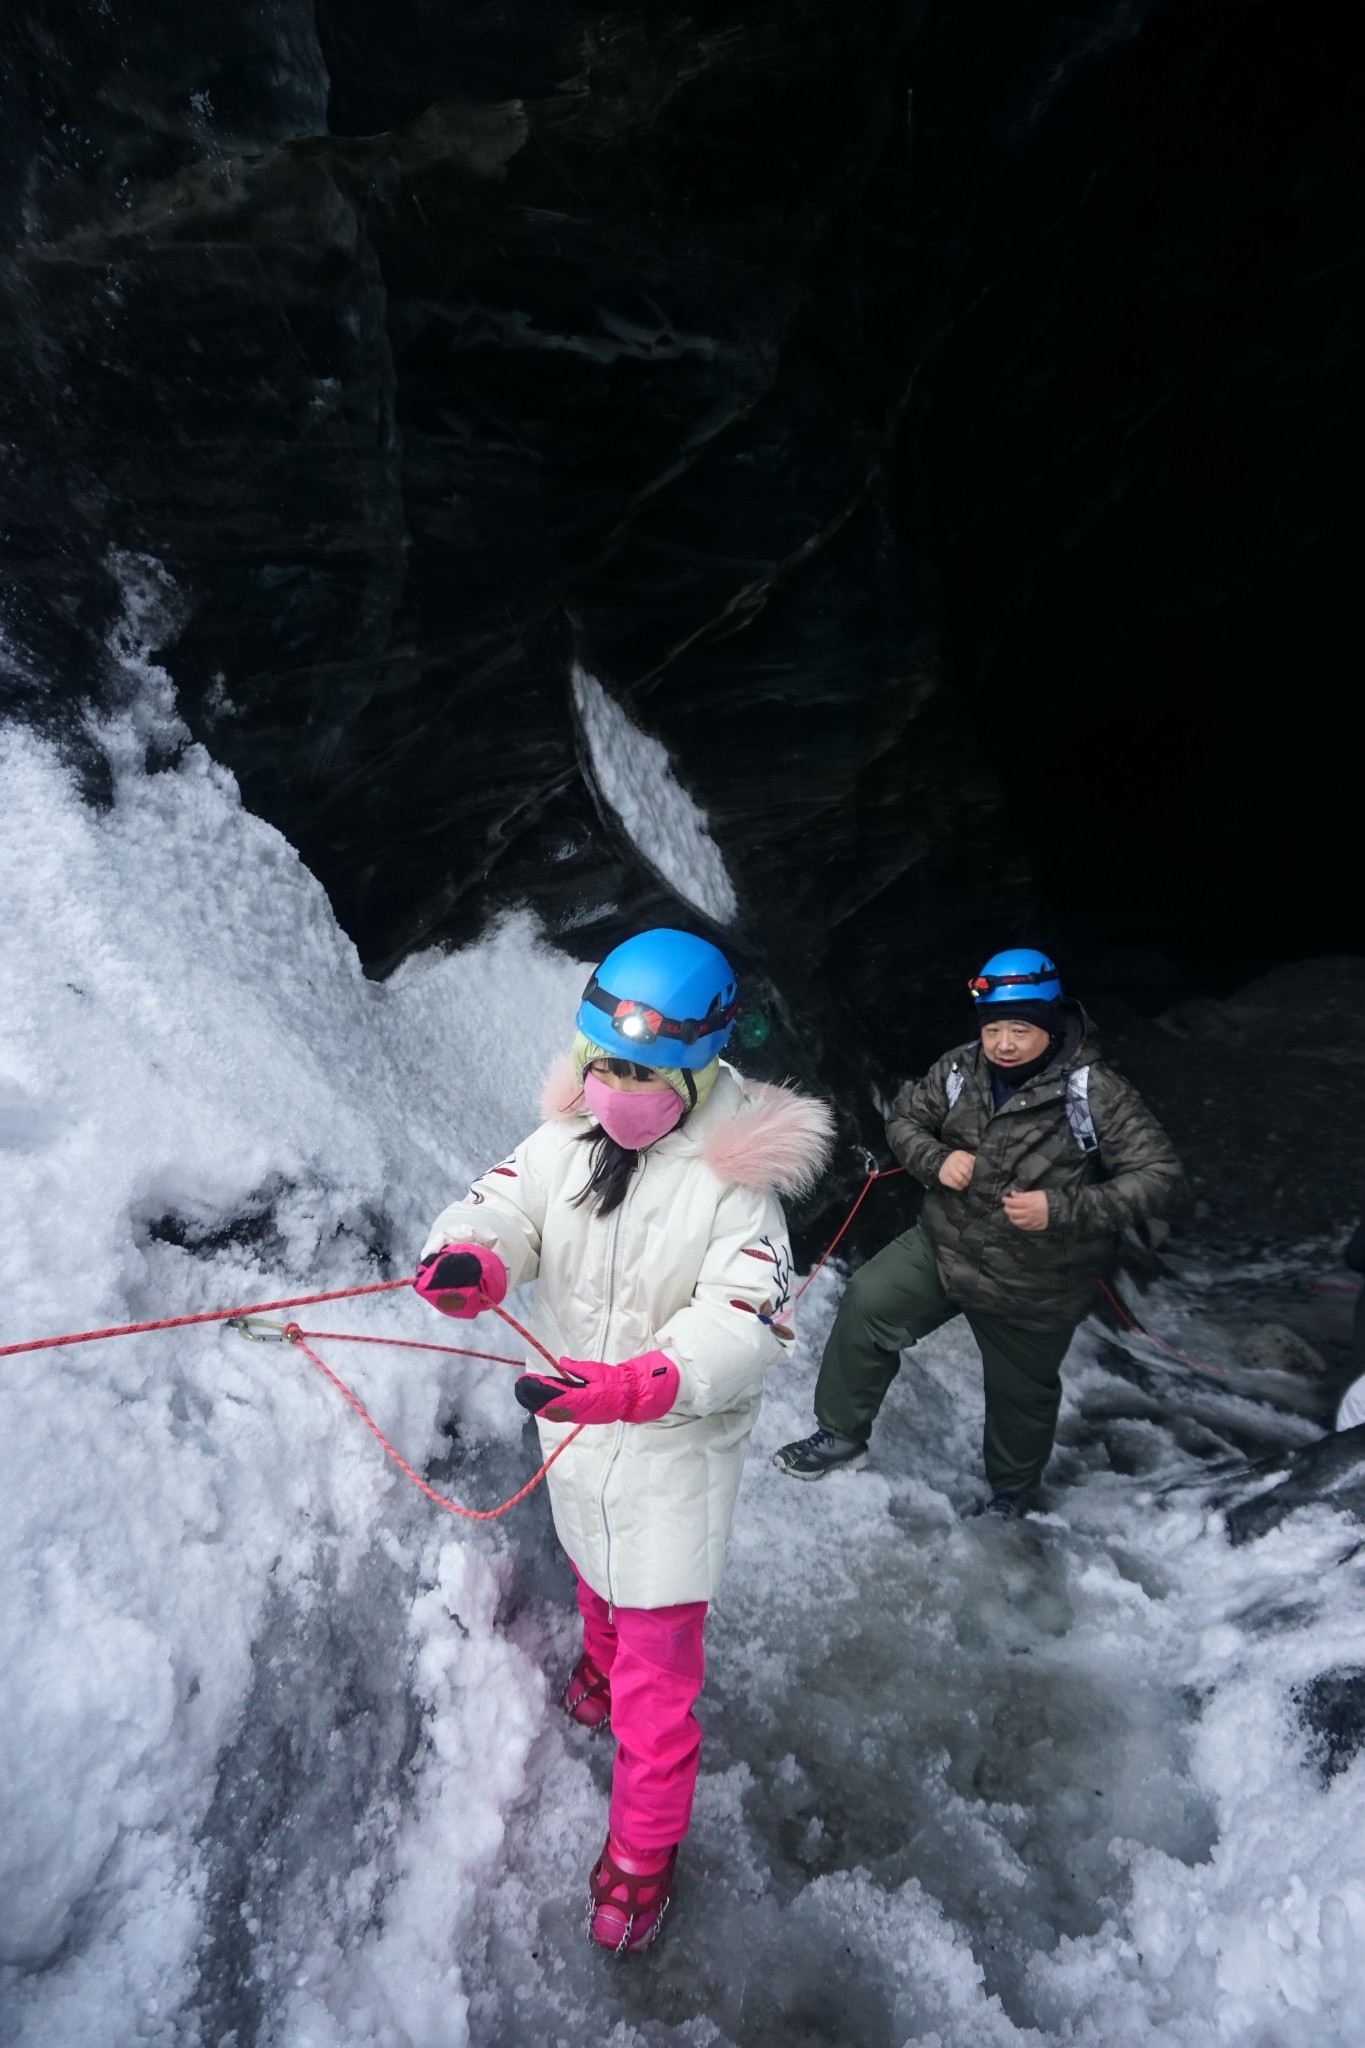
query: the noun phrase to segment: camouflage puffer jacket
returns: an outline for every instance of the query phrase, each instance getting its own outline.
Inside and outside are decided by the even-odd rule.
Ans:
[[[978,1041],[946,1054],[921,1081],[902,1091],[893,1106],[886,1133],[894,1155],[927,1189],[922,1215],[945,1291],[955,1303],[1037,1330],[1078,1322],[1095,1304],[1095,1285],[1111,1261],[1119,1229],[1163,1210],[1178,1190],[1182,1169],[1170,1141],[1132,1086],[1103,1062],[1092,1024],[1078,1005],[1068,1005],[1067,1032],[1058,1055],[1042,1073],[996,1110],[989,1066]],[[1024,1232],[1009,1221],[1001,1204],[1006,1192],[1040,1190],[1049,1197],[1049,1225],[1043,1232]],[[960,1193],[939,1183],[939,1168],[955,1149],[975,1155],[974,1177]]]

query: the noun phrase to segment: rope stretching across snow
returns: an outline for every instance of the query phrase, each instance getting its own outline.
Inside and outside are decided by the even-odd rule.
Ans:
[[[226,1321],[245,1324],[271,1311],[408,1288],[414,1276],[217,1311],[213,1311],[65,1335],[0,1347],[0,1358],[97,1340]],[[386,1454],[422,1493],[443,1509],[462,1518],[481,1521],[497,1519],[529,1495],[543,1479],[553,1463],[581,1432],[581,1424],[546,1458],[526,1485],[499,1506],[483,1511],[467,1508],[438,1493],[417,1473],[388,1440],[357,1396],[320,1358],[297,1323],[290,1322],[277,1335],[293,1343],[328,1380],[366,1424]],[[520,1366],[523,1361],[459,1347],[345,1333],[310,1333],[319,1340],[382,1343],[404,1348],[419,1348]],[[546,1360],[557,1375],[560,1367],[549,1351],[507,1311],[481,1296],[483,1306],[491,1309]]]
[[[434,1490],[392,1445],[357,1396],[313,1349],[310,1340],[378,1344],[439,1352],[518,1366],[524,1361],[462,1347],[356,1333],[306,1332],[293,1320],[271,1334],[294,1344],[336,1389],[369,1429],[386,1455],[427,1498],[447,1512],[474,1521],[496,1520],[526,1498],[543,1480],[551,1467],[585,1427],[580,1423],[550,1455],[517,1493],[493,1508],[478,1511],[458,1504]],[[398,1279],[231,1308],[39,1339],[0,1347],[0,1358],[107,1339],[222,1322],[245,1323],[274,1311],[399,1290],[411,1286],[414,1275]],[[841,1227],[793,1297],[799,1301],[841,1241],[874,1183],[904,1172],[903,1168],[878,1169],[869,1154],[866,1177]],[[1102,1280],[1099,1287],[1126,1328],[1198,1372],[1224,1377],[1224,1369],[1196,1361],[1142,1328]],[[540,1354],[558,1376],[560,1366],[545,1346],[504,1308],[481,1296],[481,1301]]]
[[[229,1320],[243,1319],[279,1310],[322,1302],[390,1291],[410,1286],[413,1276],[402,1279],[306,1295],[241,1307],[57,1336],[0,1347],[1,1357],[117,1337]]]
[[[296,1323],[289,1323],[283,1335],[298,1348],[337,1390],[359,1416],[377,1440],[384,1452],[419,1490],[439,1507],[459,1517],[477,1521],[488,1521],[499,1518],[527,1497],[539,1484],[557,1459],[582,1432],[583,1424],[578,1425],[542,1463],[529,1481],[517,1492],[494,1508],[480,1511],[460,1505],[437,1492],[411,1466],[392,1445],[356,1395],[326,1364],[311,1347],[304,1333]],[[385,1342],[381,1339],[358,1339],[362,1341]],[[453,1350],[458,1347],[421,1347]],[[502,1361],[519,1365],[520,1360]]]

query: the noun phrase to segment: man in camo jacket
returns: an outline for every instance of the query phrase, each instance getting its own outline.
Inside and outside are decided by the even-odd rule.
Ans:
[[[870,1430],[900,1365],[901,1351],[961,1312],[982,1354],[985,1384],[984,1463],[992,1494],[988,1511],[1009,1517],[1020,1512],[1050,1457],[1060,1402],[1060,1367],[1077,1324],[1091,1308],[1121,1227],[1152,1217],[1169,1203],[1181,1180],[1181,1167],[1169,1140],[1131,1085],[1103,1061],[1092,1025],[1079,1005],[1065,1001],[1057,969],[1044,954],[1021,947],[995,956],[970,984],[981,1037],[943,1056],[928,1075],[898,1096],[886,1129],[892,1153],[926,1189],[920,1221],[859,1269],[846,1291],[822,1361],[815,1397],[816,1432],[776,1453],[774,1462],[791,1477],[814,1481],[833,1469],[865,1466]]]

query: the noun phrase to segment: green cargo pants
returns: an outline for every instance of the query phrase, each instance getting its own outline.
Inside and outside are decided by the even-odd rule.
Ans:
[[[814,1399],[818,1425],[864,1444],[900,1364],[900,1351],[962,1312],[982,1353],[985,1384],[984,1460],[987,1479],[995,1491],[1024,1494],[1039,1481],[1052,1449],[1061,1394],[1060,1367],[1074,1332],[1074,1324],[1047,1331],[1026,1330],[994,1315],[960,1310],[943,1291],[928,1234],[918,1225],[892,1241],[856,1273],[847,1287],[823,1356]]]

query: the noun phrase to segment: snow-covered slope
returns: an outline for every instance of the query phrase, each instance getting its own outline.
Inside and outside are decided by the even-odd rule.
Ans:
[[[6,2040],[65,2045],[187,2039],[205,1959],[216,1973],[213,1997],[272,2015],[271,2039],[378,2042],[399,2011],[404,2042],[460,2040],[459,1961],[544,1702],[542,1677],[493,1627],[503,1572],[501,1538],[472,1539],[406,1489],[333,1393],[292,1350],[199,1330],[2,1360],[0,1688],[0,1943]],[[83,807],[50,749],[21,732],[0,740],[0,1342],[408,1272],[430,1216],[532,1123],[539,1074],[560,1043],[582,975],[515,921],[456,959],[415,961],[384,988],[366,982],[317,885],[277,833],[241,810],[231,781],[196,749],[159,775],[140,772],[141,738],[130,720],[115,804],[104,814]],[[355,1347],[335,1359],[410,1457],[427,1458],[454,1414],[468,1440],[521,1435],[500,1367]],[[300,1807],[296,1865],[273,1886],[292,1944],[287,1974],[258,1991],[235,1989],[282,1926],[254,1924],[252,1876],[232,1862],[253,1802]],[[366,1726],[343,1813],[307,1812],[316,1758],[357,1715]],[[430,1336],[428,1313],[409,1298],[322,1313],[319,1326]],[[261,1695],[284,1658],[292,1695],[262,1706]],[[247,1781],[274,1770],[279,1782],[247,1789],[229,1782],[238,1752]]]
[[[1234,1545],[1217,1491],[1269,1483],[1209,1476],[1211,1453],[1290,1451],[1318,1434],[1265,1380],[1199,1381],[1088,1331],[1072,1354],[1051,1514],[1012,1528],[974,1520],[980,1380],[966,1335],[952,1326],[916,1350],[893,1393],[870,1473],[800,1489],[770,1468],[769,1449],[807,1426],[814,1364],[840,1281],[827,1272],[806,1301],[800,1354],[767,1402],[738,1513],[729,1577],[712,1620],[699,1817],[665,1943],[638,1967],[614,1968],[582,1942],[584,1871],[600,1840],[609,1753],[550,1712],[547,1688],[571,1654],[567,1585],[540,1496],[489,1531],[451,1522],[404,1484],[339,1400],[292,1351],[204,1329],[0,1361],[4,1605],[0,1613],[0,2042],[28,2047],[459,2048],[461,2043],[766,2044],[1347,2048],[1365,2039],[1365,1758],[1308,1730],[1313,1685],[1365,1668],[1359,1525],[1327,1501]],[[85,808],[51,748],[23,732],[0,735],[0,1341],[406,1271],[429,1215],[531,1123],[538,1074],[566,1037],[581,974],[515,919],[463,954],[415,960],[383,988],[366,982],[316,883],[199,750],[148,774],[145,741],[176,733],[154,687],[109,739],[121,764],[112,808]],[[496,1500],[531,1463],[502,1367],[335,1346],[331,1354],[402,1448],[459,1498]],[[421,1306],[406,1295],[327,1310],[320,1327],[428,1334]],[[1211,1278],[1194,1273],[1153,1306],[1193,1344]]]

